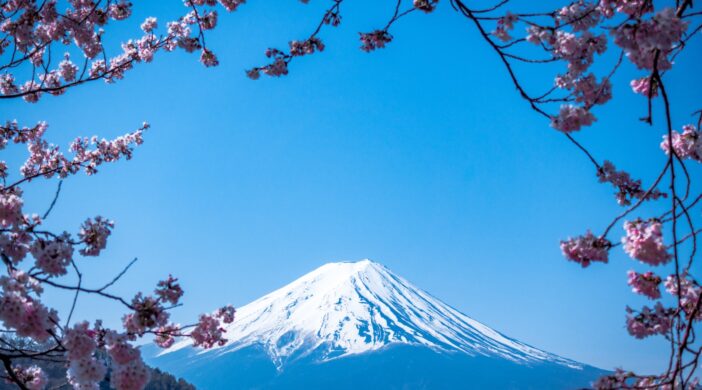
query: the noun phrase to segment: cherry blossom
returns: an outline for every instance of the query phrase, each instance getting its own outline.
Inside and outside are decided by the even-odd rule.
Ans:
[[[426,13],[430,13],[431,12],[435,9],[438,2],[438,0],[413,0],[413,5],[415,8],[420,10]]]
[[[514,27],[514,23],[518,20],[517,16],[509,12],[506,15],[498,20],[497,27],[490,33],[503,42],[510,42],[513,38],[508,34]]]
[[[624,389],[629,388],[629,381],[636,376],[633,372],[627,371],[617,368],[614,373],[615,374],[600,377],[593,384],[593,388],[597,390],[603,390]]]
[[[676,155],[681,158],[689,158],[702,163],[702,138],[699,130],[693,125],[684,125],[682,133],[675,131],[672,132],[672,147]],[[667,155],[670,151],[670,143],[668,135],[664,135],[660,147]]]
[[[146,386],[150,378],[149,371],[141,359],[135,359],[126,364],[121,364],[114,366],[111,376],[111,384],[113,388],[123,390],[141,390]]]
[[[658,96],[658,93],[656,81],[650,77],[644,77],[632,80],[629,84],[634,92],[642,95],[648,97],[654,97]]]
[[[661,278],[650,271],[643,273],[638,273],[632,270],[628,271],[628,284],[632,287],[632,291],[639,294],[644,295],[652,299],[657,299],[661,296],[659,288],[662,281]]]
[[[386,44],[392,41],[393,37],[385,30],[377,30],[367,33],[359,33],[361,42],[361,50],[366,52],[370,52],[382,48],[384,48]]]
[[[596,5],[583,1],[576,1],[560,9],[557,14],[557,17],[560,22],[571,25],[574,31],[585,31],[597,25],[601,19],[601,15],[600,11]]]
[[[43,390],[48,384],[48,377],[46,373],[39,367],[35,365],[26,367],[16,366],[12,367],[14,372],[19,379],[22,384],[29,390]]]
[[[50,336],[50,332],[54,331],[57,320],[57,315],[56,311],[48,308],[34,298],[30,297],[26,292],[20,291],[10,291],[3,289],[0,299],[0,319],[6,328],[15,330],[17,335],[23,337],[28,337],[40,342],[46,341]]]
[[[76,360],[71,360],[69,366],[67,373],[67,377],[70,384],[77,389],[86,389],[95,388],[100,381],[104,378],[107,372],[107,368],[103,362],[94,357],[88,357]]]
[[[192,337],[194,346],[201,346],[205,348],[210,348],[217,345],[221,346],[225,344],[227,340],[223,338],[223,334],[225,331],[221,326],[220,322],[214,316],[203,314],[200,317],[197,325],[190,335]]]
[[[138,293],[131,302],[134,312],[128,314],[123,317],[123,324],[125,329],[132,335],[143,335],[146,331],[163,326],[167,323],[169,316],[161,304],[158,299]]]
[[[215,317],[219,318],[222,322],[226,324],[234,322],[236,310],[235,309],[232,305],[228,305],[223,307],[222,307],[216,312]]]
[[[633,258],[650,265],[655,266],[667,263],[672,258],[663,242],[661,222],[655,219],[650,219],[646,221],[639,219],[632,221],[628,221],[624,223],[624,228],[626,232],[626,236],[621,239],[626,253]]]
[[[156,294],[163,303],[167,302],[176,305],[184,293],[180,285],[176,282],[179,280],[171,275],[169,275],[168,279],[164,280],[158,282],[157,288],[155,292]]]
[[[62,344],[66,348],[68,359],[72,361],[91,357],[97,348],[97,343],[95,340],[96,333],[89,328],[89,324],[85,321],[84,321],[74,325],[74,326],[65,330]]]
[[[11,192],[0,193],[0,227],[9,227],[17,225],[22,219],[22,211],[23,199],[17,193]]]
[[[154,341],[159,347],[164,348],[168,348],[174,344],[175,340],[175,336],[179,334],[181,327],[177,324],[169,324],[159,328],[155,331],[156,335]]]
[[[551,119],[551,127],[566,133],[579,130],[584,126],[589,126],[596,120],[593,114],[583,107],[567,104],[561,106],[559,114]]]
[[[653,308],[645,307],[638,313],[627,307],[627,329],[631,335],[638,339],[642,339],[652,335],[661,334],[665,334],[672,328],[672,320],[675,310],[670,308],[664,308],[659,301]]]
[[[70,242],[70,238],[65,232],[64,235],[52,240],[48,240],[41,239],[35,240],[30,249],[30,251],[36,260],[36,267],[45,273],[52,276],[60,276],[66,274],[67,268],[70,264],[72,260],[73,251],[73,247]]]
[[[610,182],[618,191],[615,196],[618,204],[625,206],[631,205],[632,199],[640,199],[645,198],[654,200],[663,197],[667,197],[667,194],[661,192],[657,189],[651,190],[648,194],[642,187],[641,180],[633,180],[627,172],[617,170],[613,163],[606,160],[598,170],[597,175],[601,183]]]
[[[103,249],[105,249],[107,242],[107,238],[111,233],[111,231],[114,227],[114,222],[98,216],[93,219],[87,219],[82,225],[78,235],[81,241],[85,243],[86,247],[80,250],[80,254],[87,256],[98,256]]]
[[[680,287],[678,293],[678,277],[674,275],[671,275],[666,279],[665,284],[666,290],[672,295],[680,298],[680,304],[686,315],[691,317],[694,312],[694,318],[698,320],[702,319],[702,309],[700,299],[701,294],[702,296],[702,287],[687,274],[680,275]]]
[[[596,261],[608,263],[608,252],[611,247],[611,243],[603,237],[597,237],[589,231],[584,235],[574,238],[570,238],[565,241],[561,241],[561,249],[565,257],[569,260],[579,263],[583,268],[589,266],[591,262]]]

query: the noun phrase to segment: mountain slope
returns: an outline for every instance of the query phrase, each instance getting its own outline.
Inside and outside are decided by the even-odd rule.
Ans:
[[[510,338],[459,312],[378,264],[365,259],[359,262],[326,264],[289,284],[239,309],[236,321],[227,328],[228,344],[210,351],[196,352],[187,339],[154,356],[150,363],[181,375],[194,383],[216,388],[234,384],[205,378],[223,370],[235,370],[237,383],[247,376],[252,376],[252,382],[243,387],[308,386],[335,371],[334,379],[350,374],[349,381],[359,383],[375,377],[368,385],[378,385],[382,379],[387,382],[385,387],[400,383],[411,388],[440,387],[455,380],[462,384],[474,383],[479,376],[495,386],[496,369],[513,377],[546,377],[557,387],[564,385],[584,386],[601,371],[532,347]],[[528,382],[507,378],[500,387],[524,388]],[[454,367],[453,371],[440,373],[447,367]],[[469,375],[473,381],[464,381],[464,375]],[[428,367],[434,367],[433,371],[422,374]]]

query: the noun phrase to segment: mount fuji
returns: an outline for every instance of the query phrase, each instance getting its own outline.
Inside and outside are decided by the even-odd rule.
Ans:
[[[226,336],[229,342],[223,346],[205,351],[193,348],[189,340],[182,340],[164,351],[149,345],[142,348],[149,364],[184,378],[202,389],[267,388],[364,388],[431,389],[435,388],[468,389],[572,389],[586,387],[605,371],[546,352],[510,338],[463,314],[420,289],[380,264],[367,260],[326,264],[283,287],[238,309],[236,320],[228,326]]]

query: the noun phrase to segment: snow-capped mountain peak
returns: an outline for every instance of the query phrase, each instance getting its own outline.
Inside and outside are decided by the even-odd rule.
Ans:
[[[321,361],[377,350],[393,344],[420,345],[442,352],[501,357],[517,362],[549,361],[577,368],[579,363],[558,357],[509,338],[452,308],[393,273],[386,267],[367,259],[354,262],[328,263],[285,286],[237,310],[237,320],[228,326],[226,336],[230,341],[225,346],[201,353],[226,353],[253,345],[262,345],[275,363],[281,366],[286,359],[316,354]],[[161,354],[166,354],[191,345],[190,340],[183,340]]]

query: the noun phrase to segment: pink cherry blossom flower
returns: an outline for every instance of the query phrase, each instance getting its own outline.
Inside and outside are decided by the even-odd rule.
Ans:
[[[699,307],[699,301],[702,294],[702,287],[687,274],[682,274],[680,277],[680,285],[679,292],[680,304],[686,315],[691,317],[695,312],[694,316],[697,320],[702,319],[702,307]],[[671,275],[666,278],[665,284],[666,290],[672,295],[676,297],[678,296],[678,284],[676,275]]]
[[[154,17],[147,17],[141,25],[141,29],[146,33],[151,33],[158,27],[158,23],[156,18]]]
[[[569,104],[566,104],[561,106],[559,114],[551,119],[551,127],[566,133],[579,130],[584,126],[590,126],[595,120],[594,115],[588,110],[586,108]]]
[[[498,19],[497,25],[495,29],[490,33],[503,42],[508,42],[512,40],[512,38],[509,33],[514,27],[514,23],[518,21],[518,17],[508,11],[505,16]]]
[[[232,305],[227,305],[218,309],[216,313],[215,312],[215,317],[219,318],[222,322],[226,324],[234,322],[236,310],[235,309]]]
[[[560,9],[557,14],[557,17],[560,22],[571,25],[574,31],[584,31],[597,25],[600,21],[602,16],[597,6],[593,4],[582,1],[576,1]]]
[[[46,341],[50,336],[49,332],[53,332],[55,328],[55,323],[58,321],[56,312],[49,309],[41,303],[29,296],[23,291],[8,291],[6,289],[0,297],[0,320],[7,329],[14,329],[19,337],[28,337],[40,342]]]
[[[35,259],[37,268],[51,276],[60,276],[66,274],[67,268],[71,262],[73,254],[73,247],[70,242],[70,238],[65,232],[64,235],[49,241],[42,239],[36,239],[30,249],[30,251]]]
[[[169,324],[159,328],[155,331],[156,335],[154,339],[155,343],[162,348],[168,348],[174,344],[175,340],[175,336],[180,335],[180,326],[177,324]]]
[[[672,318],[676,309],[668,308],[664,308],[660,302],[657,302],[653,309],[645,307],[637,314],[631,309],[627,307],[627,328],[630,334],[638,339],[642,339],[652,335],[661,334],[665,334],[671,329],[672,323]]]
[[[218,0],[221,5],[228,11],[235,11],[239,5],[246,3],[244,2],[247,0]]]
[[[7,255],[11,262],[17,264],[24,259],[29,251],[29,246],[31,239],[30,235],[23,231],[17,231],[19,232],[5,233],[0,233],[0,251],[6,255]]]
[[[199,23],[200,27],[204,30],[214,29],[217,24],[218,16],[217,12],[213,10],[205,13],[200,16]]]
[[[702,138],[700,133],[694,125],[685,125],[682,132],[672,131],[672,147],[676,155],[682,159],[689,158],[702,163]],[[664,135],[662,143],[660,145],[661,149],[668,155],[670,151],[670,143],[668,135]]]
[[[66,82],[70,82],[75,81],[78,70],[78,67],[71,61],[68,53],[66,53],[63,60],[59,64],[58,68],[59,74]]]
[[[19,194],[7,191],[2,191],[0,194],[0,227],[5,227],[5,228],[14,226],[21,222],[23,201]]]
[[[143,335],[145,331],[164,326],[168,321],[169,316],[158,299],[148,296],[144,297],[140,292],[133,299],[131,304],[134,309],[133,313],[128,314],[123,317],[123,325],[129,334],[134,335]]]
[[[94,389],[100,381],[104,380],[107,370],[105,364],[94,357],[89,357],[81,359],[75,360],[70,360],[67,376],[69,382],[75,389]]]
[[[567,239],[566,241],[561,241],[560,247],[565,257],[569,260],[579,263],[583,268],[589,266],[592,261],[608,262],[608,252],[611,247],[611,243],[604,237],[596,237],[589,230],[585,235]]]
[[[601,183],[609,182],[619,190],[616,194],[617,203],[623,206],[627,206],[631,204],[632,199],[642,199],[645,195],[647,200],[655,200],[662,197],[667,197],[667,194],[661,192],[657,189],[653,189],[646,196],[646,192],[642,187],[641,180],[633,180],[627,172],[623,171],[617,171],[616,167],[609,161],[605,160],[603,164],[598,170],[597,175]]]
[[[211,315],[203,314],[200,317],[197,325],[190,335],[193,340],[193,345],[197,347],[198,346],[205,348],[211,348],[216,345],[223,346],[227,340],[222,336],[225,331],[221,326],[220,322]]]
[[[85,256],[98,256],[102,250],[106,247],[107,239],[114,227],[114,222],[98,216],[93,219],[87,219],[82,225],[78,235],[80,239],[86,246],[78,252]]]
[[[65,329],[62,343],[67,351],[67,357],[70,361],[83,359],[91,357],[97,348],[97,343],[95,340],[96,333],[89,328],[89,324],[86,321],[75,324],[73,327]]]
[[[361,50],[366,52],[370,52],[385,47],[387,43],[391,42],[394,37],[385,30],[377,30],[367,33],[359,33],[361,42]]]
[[[127,364],[135,360],[141,360],[141,355],[139,349],[131,345],[128,341],[127,337],[122,335],[114,335],[108,338],[107,348],[109,356],[110,356],[114,365],[122,365]]]
[[[663,242],[661,222],[655,219],[650,219],[646,221],[639,219],[632,221],[627,221],[623,224],[627,235],[621,239],[626,253],[633,258],[653,266],[664,264],[668,262],[673,257],[668,253],[667,248]]]
[[[213,52],[207,49],[203,49],[201,54],[200,61],[207,67],[211,67],[219,65],[219,62],[217,58]]]
[[[607,17],[613,17],[615,12],[623,13],[632,16],[640,16],[646,13],[653,11],[652,2],[649,0],[599,0],[598,8],[601,13]]]
[[[641,78],[632,80],[630,83],[633,91],[646,97],[656,97],[658,94],[657,82],[649,77],[643,77]]]
[[[661,278],[650,271],[643,273],[638,273],[632,270],[628,271],[628,284],[632,287],[632,291],[639,294],[644,295],[652,299],[657,299],[661,297],[659,286],[662,282]]]
[[[413,4],[414,8],[418,9],[426,13],[430,13],[435,9],[438,2],[438,0],[413,0]]]
[[[633,372],[628,372],[621,369],[617,368],[614,374],[600,377],[593,384],[594,389],[599,390],[604,390],[623,389],[630,388],[626,381],[629,381],[636,376]]]
[[[304,41],[293,41],[289,42],[290,52],[290,56],[301,56],[315,53],[317,51],[323,51],[325,47],[321,40],[315,36]]]
[[[111,374],[111,386],[116,389],[125,390],[141,390],[145,388],[150,378],[150,374],[147,368],[141,359],[136,359],[124,364],[118,364],[113,366],[113,370]]]
[[[169,275],[168,279],[164,280],[158,282],[157,288],[155,291],[156,294],[163,303],[167,302],[176,305],[184,293],[181,287],[178,283],[178,279],[173,277],[172,275]]]
[[[116,20],[122,20],[128,18],[131,14],[131,8],[132,4],[125,0],[119,0],[118,2],[110,5],[109,10],[109,16]]]
[[[48,383],[48,375],[39,367],[35,365],[26,367],[18,366],[14,366],[13,370],[15,374],[22,384],[29,390],[44,390]]]

